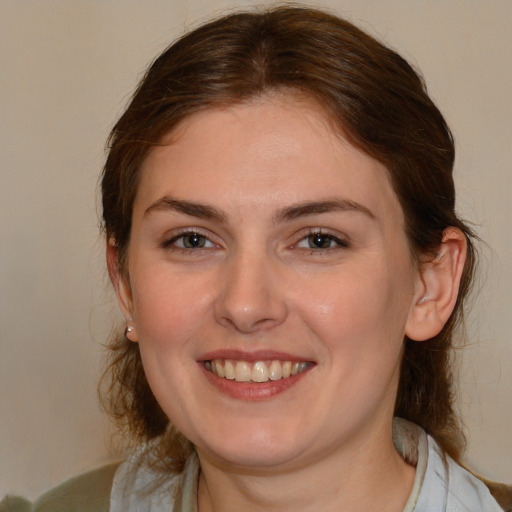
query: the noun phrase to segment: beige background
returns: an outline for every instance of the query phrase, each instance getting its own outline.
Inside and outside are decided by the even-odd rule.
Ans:
[[[62,479],[108,459],[108,434],[97,405],[95,389],[103,352],[101,345],[117,316],[104,271],[102,242],[98,238],[96,186],[104,156],[103,144],[114,119],[120,113],[146,64],[185,28],[225,7],[245,4],[241,2],[194,0],[99,1],[0,0],[0,245],[0,496],[9,491],[32,497]],[[512,173],[511,168],[512,0],[327,0],[323,2],[390,43],[424,71],[431,92],[454,130],[458,146],[457,177],[461,212],[478,225],[476,229],[491,248],[484,248],[482,289],[468,323],[471,345],[463,356],[465,368],[461,378],[461,398],[469,439],[468,460],[484,474],[512,482],[512,305]]]

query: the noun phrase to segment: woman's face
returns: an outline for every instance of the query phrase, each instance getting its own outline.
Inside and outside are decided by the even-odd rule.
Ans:
[[[404,335],[414,302],[418,299],[419,279],[404,232],[403,214],[384,167],[337,135],[313,102],[296,102],[278,95],[246,104],[194,114],[172,133],[172,144],[154,148],[145,162],[133,212],[133,223],[128,256],[129,283],[120,295],[134,322],[146,374],[158,402],[177,428],[196,445],[201,456],[236,465],[264,468],[287,468],[379,440],[389,431],[395,400]]]

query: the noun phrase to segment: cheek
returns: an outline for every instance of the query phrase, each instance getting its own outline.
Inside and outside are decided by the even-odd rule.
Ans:
[[[132,286],[134,309],[134,318],[142,344],[150,343],[155,349],[166,350],[174,350],[179,346],[185,343],[200,330],[202,325],[206,319],[206,312],[211,301],[211,295],[212,286],[199,276],[185,278],[177,273],[172,273],[167,270],[161,272],[155,270],[144,275],[139,274]]]
[[[296,291],[295,302],[300,305],[301,315],[315,336],[322,339],[331,351],[339,350],[365,351],[374,344],[379,351],[391,343],[397,350],[402,343],[409,307],[412,288],[405,277],[399,281],[385,268],[380,268],[379,272],[355,271],[352,267],[349,273],[340,272],[308,284],[302,283],[301,289],[310,291],[306,294]],[[374,270],[379,267],[373,266]]]
[[[151,271],[143,275],[139,273],[132,283],[134,318],[139,336],[139,345],[144,371],[155,396],[168,417],[173,418],[186,417],[185,404],[188,394],[187,378],[197,371],[195,358],[196,352],[201,343],[202,333],[207,332],[204,323],[207,297],[199,292],[201,286],[193,280],[185,280],[168,272]]]

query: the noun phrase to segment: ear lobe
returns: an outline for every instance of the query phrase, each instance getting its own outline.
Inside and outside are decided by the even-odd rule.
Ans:
[[[118,248],[113,238],[110,238],[107,244],[106,253],[107,265],[109,276],[115,291],[120,309],[127,322],[127,327],[125,331],[125,336],[131,341],[138,341],[137,332],[132,319],[133,304],[130,286],[122,272],[119,266],[119,257]]]
[[[423,341],[434,337],[441,331],[448,320],[456,304],[460,283],[466,257],[467,245],[465,236],[458,228],[450,227],[444,231],[441,245],[435,258],[421,264],[419,279],[421,283],[419,287],[407,321],[405,334],[409,338],[416,341]]]

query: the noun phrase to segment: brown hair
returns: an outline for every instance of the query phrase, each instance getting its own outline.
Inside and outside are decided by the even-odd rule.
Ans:
[[[204,25],[182,37],[153,62],[137,89],[130,104],[111,132],[102,182],[103,214],[107,239],[116,240],[120,269],[126,273],[126,255],[130,237],[132,209],[142,164],[149,150],[185,118],[202,109],[241,102],[275,90],[298,92],[316,100],[335,124],[352,143],[385,165],[405,215],[406,231],[412,252],[419,262],[419,255],[435,255],[447,227],[454,226],[462,230],[468,241],[468,255],[455,310],[440,334],[429,341],[419,343],[406,339],[395,413],[418,424],[435,437],[445,451],[457,460],[464,445],[464,438],[455,412],[451,356],[455,328],[462,316],[473,273],[475,260],[471,232],[456,215],[453,177],[454,147],[452,136],[441,114],[429,97],[422,79],[402,57],[350,23],[324,12],[308,8],[284,6],[263,11],[232,14]],[[105,399],[110,412],[136,440],[154,440],[160,456],[178,470],[192,447],[172,426],[155,399],[146,380],[137,345],[120,338],[113,340],[110,364],[105,375]]]

